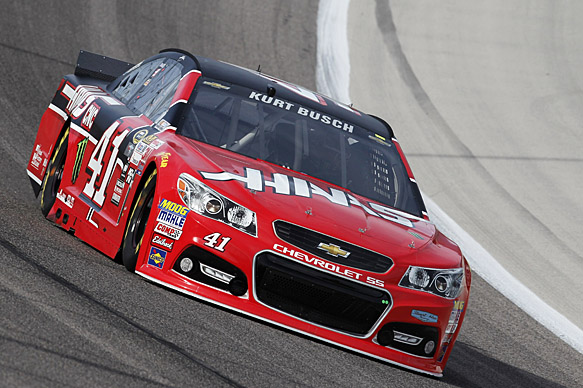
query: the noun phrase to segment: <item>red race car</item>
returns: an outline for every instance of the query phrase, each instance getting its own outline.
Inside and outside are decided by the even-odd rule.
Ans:
[[[126,268],[158,284],[284,327],[416,371],[441,376],[465,316],[471,281],[470,269],[459,248],[437,230],[429,220],[419,190],[393,131],[385,121],[293,84],[253,71],[170,48],[136,65],[82,51],[74,74],[65,76],[43,116],[27,170],[44,216],[110,257],[121,259]]]

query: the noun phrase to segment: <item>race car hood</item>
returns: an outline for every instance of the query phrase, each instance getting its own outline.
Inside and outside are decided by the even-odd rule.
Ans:
[[[184,139],[195,153],[181,155],[193,170],[193,176],[220,193],[255,212],[258,218],[259,239],[263,230],[273,231],[273,221],[281,220],[313,230],[391,257],[395,263],[405,259],[410,264],[423,266],[431,262],[434,266],[437,260],[444,268],[460,266],[461,254],[458,247],[438,233],[432,223],[381,204],[376,203],[342,188],[297,172],[264,161],[251,158],[189,139]],[[443,247],[457,251],[457,256],[439,249]]]

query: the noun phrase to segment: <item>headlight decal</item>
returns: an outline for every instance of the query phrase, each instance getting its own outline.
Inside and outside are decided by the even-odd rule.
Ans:
[[[454,299],[458,297],[460,293],[464,274],[463,268],[447,269],[434,269],[414,266],[410,266],[407,270],[399,283],[399,286],[406,288],[427,292],[449,299]]]
[[[256,213],[237,203],[231,200],[207,186],[197,179],[186,173],[181,173],[178,179],[177,186],[178,192],[183,201],[189,209],[200,215],[222,222],[234,228],[256,237],[257,237],[257,226]]]

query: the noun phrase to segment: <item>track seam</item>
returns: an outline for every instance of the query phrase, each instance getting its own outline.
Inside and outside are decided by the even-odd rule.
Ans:
[[[514,198],[491,174],[471,151],[455,134],[449,125],[439,112],[422,86],[402,49],[395,26],[389,0],[376,0],[376,22],[382,34],[384,43],[397,65],[400,76],[411,91],[415,100],[428,117],[437,125],[438,129],[448,133],[453,140],[455,145],[461,148],[463,152],[460,156],[475,161],[473,165],[482,178],[490,183],[490,187],[504,197],[511,205],[522,212],[532,223],[545,232],[547,236],[555,240],[557,246],[561,247],[564,253],[581,260],[583,257],[564,242],[543,222],[528,209]]]
[[[28,50],[23,49],[19,47],[14,46],[3,43],[0,43],[0,47],[6,48],[15,51],[41,58],[61,64],[74,67],[76,66],[75,64],[64,61],[47,56]]]
[[[537,295],[513,276],[487,251],[453,220],[430,198],[424,195],[427,206],[431,216],[441,231],[457,239],[467,258],[475,272],[522,310],[565,342],[579,352],[583,354],[583,342],[580,336],[583,331],[550,306]],[[376,0],[376,20],[383,37],[383,41],[396,63],[401,78],[411,91],[416,102],[425,113],[436,125],[439,129],[449,134],[456,146],[460,147],[465,154],[457,157],[471,159],[476,163],[472,164],[485,180],[491,182],[493,189],[501,193],[515,207],[519,209],[536,225],[561,246],[564,253],[579,259],[583,257],[564,243],[552,230],[512,196],[490,173],[473,153],[455,134],[426,93],[410,64],[401,46],[394,21],[390,4],[390,0]],[[503,285],[496,276],[505,278],[514,288],[510,289],[507,285]],[[540,311],[544,311],[549,316],[542,316]]]
[[[182,355],[202,368],[210,372],[232,387],[245,387],[232,379],[224,375],[210,366],[199,360],[175,344],[160,337],[143,326],[133,321],[124,315],[108,306],[100,302],[92,296],[84,291],[74,284],[60,276],[48,270],[47,268],[36,262],[10,242],[0,236],[0,245],[7,250],[19,258],[31,265],[41,273],[75,293],[84,297],[88,300],[96,305],[101,307],[111,314],[116,316],[131,326],[141,331],[159,343]]]

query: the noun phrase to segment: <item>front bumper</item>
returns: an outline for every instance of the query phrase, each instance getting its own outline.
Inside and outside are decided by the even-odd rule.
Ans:
[[[217,253],[200,243],[201,239],[193,238],[192,242],[181,249],[162,269],[148,264],[146,256],[135,272],[149,280],[202,300],[228,308],[273,324],[409,369],[435,376],[441,377],[465,314],[469,290],[469,281],[462,289],[460,296],[454,301],[417,291],[401,288],[394,284],[388,284],[383,288],[367,285],[315,267],[294,259],[272,249],[266,249],[255,253],[253,260],[242,260],[237,248]],[[192,247],[215,259],[202,259],[203,265],[215,268],[224,274],[214,278],[200,273],[190,276],[180,270],[179,261],[187,251],[192,258]],[[234,295],[230,288],[235,279],[245,279],[245,292]],[[413,310],[426,313],[421,318]],[[228,264],[220,266],[220,260]]]

